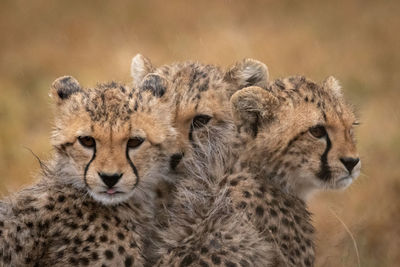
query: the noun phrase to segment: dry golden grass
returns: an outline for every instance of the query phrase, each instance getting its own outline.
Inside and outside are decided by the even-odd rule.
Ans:
[[[17,190],[24,184],[30,184],[39,166],[26,147],[30,148],[42,158],[47,158],[52,151],[48,141],[52,120],[47,92],[50,84],[56,77],[67,74],[75,76],[83,85],[91,85],[99,81],[116,80],[129,81],[130,58],[138,52],[148,56],[157,64],[190,59],[226,66],[245,57],[252,57],[267,63],[272,78],[302,73],[318,82],[330,74],[340,79],[349,100],[356,105],[362,124],[358,129],[359,146],[363,161],[363,174],[348,191],[337,193],[322,193],[310,202],[318,232],[317,241],[318,257],[316,266],[357,266],[358,261],[352,239],[341,222],[345,223],[354,237],[358,247],[361,266],[397,266],[400,262],[400,104],[399,72],[400,68],[400,15],[400,1],[291,1],[287,0],[275,1],[104,1],[37,1],[3,0],[0,5],[0,27],[2,34],[0,45],[0,191],[3,195]]]

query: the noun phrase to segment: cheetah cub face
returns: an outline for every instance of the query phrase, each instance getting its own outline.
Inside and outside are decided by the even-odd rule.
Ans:
[[[236,93],[232,98],[233,112],[238,121],[241,134],[248,137],[247,150],[240,156],[248,158],[247,165],[256,173],[260,173],[281,185],[282,187],[304,199],[308,197],[312,191],[323,189],[343,189],[349,186],[360,173],[361,163],[357,152],[353,130],[357,122],[351,109],[344,101],[339,83],[331,76],[320,86],[302,77],[292,77],[276,81],[266,90],[256,87],[247,88]]]
[[[175,139],[175,132],[171,125],[169,114],[169,105],[161,93],[166,90],[166,81],[158,75],[150,75],[144,79],[141,90],[136,91],[114,82],[87,89],[82,88],[73,77],[61,77],[54,82],[51,89],[51,95],[55,103],[55,128],[52,138],[52,143],[56,149],[58,177],[63,177],[65,183],[72,184],[79,188],[85,188],[94,199],[104,204],[115,204],[125,201],[134,195],[146,190],[145,187],[168,170],[168,162]]]
[[[174,125],[179,135],[179,145],[184,156],[182,162],[189,166],[188,169],[194,170],[193,166],[201,172],[206,171],[211,165],[213,170],[225,160],[230,140],[235,128],[230,110],[230,98],[234,92],[245,87],[254,85],[262,87],[267,87],[269,74],[267,66],[261,62],[253,59],[245,59],[224,70],[214,66],[190,61],[155,67],[148,58],[138,54],[132,59],[131,74],[134,84],[140,83],[145,75],[152,72],[163,75],[169,80],[173,92],[170,96],[174,102]],[[182,163],[177,169],[184,168]]]

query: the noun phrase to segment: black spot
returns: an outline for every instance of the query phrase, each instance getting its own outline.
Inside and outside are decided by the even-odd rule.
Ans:
[[[65,196],[63,195],[59,195],[57,199],[57,201],[61,203],[65,201]]]
[[[209,264],[205,262],[202,260],[200,260],[199,263],[200,266],[203,267],[209,267]]]
[[[73,242],[77,245],[81,245],[82,243],[81,239],[79,237],[75,237],[73,240]]]
[[[76,265],[78,262],[76,258],[72,257],[69,259],[69,263],[72,265]]]
[[[120,246],[119,245],[118,250],[119,254],[123,254],[125,251],[124,247]]]
[[[200,252],[202,254],[204,254],[208,252],[208,248],[205,247],[201,247]]]
[[[80,263],[85,266],[88,266],[89,264],[89,259],[85,257],[83,257],[79,259]]]
[[[231,181],[230,184],[232,186],[236,186],[238,184],[238,180],[235,179]]]
[[[250,198],[251,197],[251,193],[247,191],[243,191],[243,196],[246,198]]]
[[[212,254],[211,259],[213,263],[217,265],[221,264],[221,258],[214,254]]]
[[[106,258],[106,259],[110,260],[113,259],[114,255],[112,251],[108,250],[107,249],[104,253],[104,254]]]
[[[282,221],[282,223],[286,226],[290,225],[289,224],[289,220],[287,218],[283,218]]]
[[[77,213],[76,213],[78,218],[83,218],[83,214],[81,210],[78,210]]]
[[[279,214],[273,209],[270,209],[270,212],[271,216],[275,217]]]
[[[260,216],[261,218],[264,214],[264,210],[261,206],[257,206],[256,209],[256,215]]]
[[[19,245],[16,245],[16,249],[15,249],[17,253],[21,252],[23,248]]]
[[[100,258],[99,257],[97,252],[92,252],[91,254],[91,258],[95,261],[96,261]]]
[[[118,232],[117,235],[120,240],[124,240],[125,237],[124,234],[123,234],[120,232]]]
[[[46,209],[50,211],[53,211],[54,209],[54,205],[53,204],[49,204],[45,206]]]
[[[241,201],[237,206],[238,209],[243,209],[247,207],[247,203],[243,201]]]
[[[277,231],[277,227],[275,225],[271,225],[271,227],[270,225],[268,229],[273,233],[276,233]]]
[[[106,231],[110,228],[109,227],[107,224],[103,223],[101,225],[104,230]]]
[[[131,256],[127,256],[129,257],[126,257],[124,262],[125,266],[125,267],[129,267],[133,266],[133,262],[134,262],[133,258]]]
[[[91,242],[91,243],[95,242],[95,236],[91,234],[91,235],[88,236],[86,240],[87,242]]]
[[[237,264],[230,261],[225,261],[225,263],[226,267],[236,267],[237,265]]]
[[[191,254],[186,255],[181,262],[180,265],[182,267],[188,266],[192,264],[196,259],[197,258],[195,254],[193,253],[189,253]]]
[[[89,215],[88,219],[91,223],[92,222],[97,218],[97,214],[93,213]]]
[[[107,236],[103,235],[100,237],[100,242],[103,242],[104,243],[108,241],[108,240]]]

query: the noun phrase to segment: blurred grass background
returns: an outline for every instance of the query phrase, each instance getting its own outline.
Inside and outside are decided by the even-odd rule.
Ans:
[[[400,266],[400,88],[398,79],[400,68],[400,1],[345,0],[339,1],[233,1],[100,1],[43,1],[2,0],[0,4],[0,28],[2,33],[0,47],[0,194],[6,195],[32,182],[39,165],[26,146],[43,159],[52,155],[49,140],[52,119],[48,89],[55,78],[66,74],[75,76],[84,86],[90,86],[99,81],[118,80],[130,82],[129,69],[131,57],[140,52],[149,57],[157,65],[188,59],[227,66],[245,57],[252,57],[267,63],[272,79],[295,74],[303,74],[318,82],[330,75],[335,75],[342,83],[346,96],[356,107],[362,124],[357,131],[360,151],[363,162],[363,175],[345,192],[324,192],[315,197],[310,204],[317,230],[317,266],[357,266],[358,258],[349,232],[353,235],[358,247],[361,266]]]

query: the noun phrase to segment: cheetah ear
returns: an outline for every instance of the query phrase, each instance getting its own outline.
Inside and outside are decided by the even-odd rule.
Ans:
[[[251,86],[238,91],[231,97],[231,102],[233,114],[237,122],[238,126],[244,126],[247,131],[252,133],[254,137],[257,136],[259,126],[262,124],[264,125],[272,122],[275,118],[276,111],[279,105],[278,99],[269,91],[265,89],[255,86]]]
[[[259,61],[252,59],[248,58],[238,62],[227,71],[224,76],[224,80],[228,82],[236,85],[234,90],[238,90],[250,86],[258,86],[266,89],[268,82],[269,78],[269,74],[267,66],[263,63]]]
[[[56,79],[53,83],[50,90],[50,97],[52,97],[57,104],[61,104],[62,102],[66,100],[72,95],[82,90],[77,80],[74,78],[70,76],[64,76]]]
[[[132,58],[131,67],[131,75],[133,79],[133,86],[135,87],[139,87],[142,83],[144,77],[149,73],[153,72],[154,69],[150,60],[142,55],[141,54],[137,54],[136,56]]]
[[[329,91],[334,94],[334,96],[339,98],[342,97],[341,87],[339,81],[335,78],[332,76],[330,76],[324,80],[323,84],[323,88],[328,91]]]
[[[159,98],[160,98],[166,93],[168,86],[168,80],[163,77],[160,75],[152,73],[150,73],[145,76],[139,88],[140,91],[149,91],[155,96]]]

